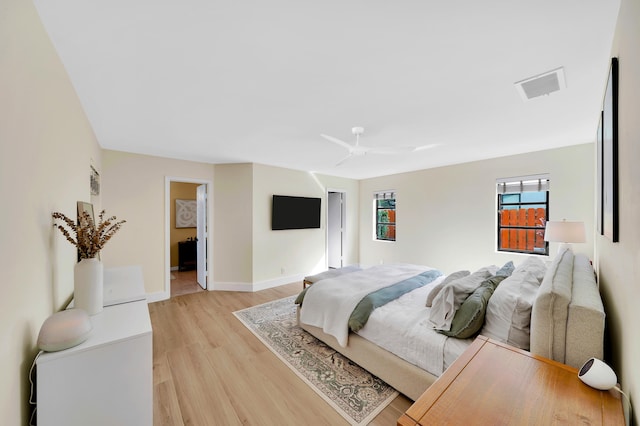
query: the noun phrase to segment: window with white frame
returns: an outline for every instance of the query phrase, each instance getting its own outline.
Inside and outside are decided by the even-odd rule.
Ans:
[[[376,240],[387,241],[396,241],[396,196],[395,191],[382,191],[374,193],[374,221],[375,225],[374,234]]]
[[[498,179],[496,184],[497,188],[497,250],[501,251],[544,255],[548,255],[549,250],[548,243],[544,239],[545,228],[549,215],[549,189],[550,185],[549,174],[513,178]]]

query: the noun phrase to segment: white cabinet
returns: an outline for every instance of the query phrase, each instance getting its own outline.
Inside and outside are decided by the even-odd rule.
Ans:
[[[106,306],[102,312],[91,317],[93,331],[88,340],[75,347],[57,352],[43,353],[37,360],[37,414],[39,426],[61,426],[86,425],[152,426],[153,420],[152,329],[146,299]],[[132,285],[130,291],[139,293],[140,285]]]

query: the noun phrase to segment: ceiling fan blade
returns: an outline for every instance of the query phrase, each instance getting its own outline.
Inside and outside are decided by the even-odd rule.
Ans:
[[[320,135],[327,140],[339,145],[345,148],[350,150],[353,149],[353,146],[341,140],[331,136],[323,134]]]
[[[438,143],[434,144],[425,145],[415,148],[414,152],[415,151],[421,151],[429,149],[436,147],[440,145],[441,144]]]
[[[380,154],[399,154],[403,153],[412,152],[418,148],[414,147],[404,146],[406,147],[368,147],[368,152]]]
[[[337,164],[336,162],[336,166],[340,166],[341,165],[353,156],[353,154],[351,153],[349,154],[338,162]]]

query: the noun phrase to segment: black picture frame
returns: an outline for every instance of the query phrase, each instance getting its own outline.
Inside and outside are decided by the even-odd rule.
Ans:
[[[596,146],[596,183],[597,187],[596,192],[596,219],[597,231],[599,235],[604,235],[603,210],[603,188],[604,190],[603,181],[603,111],[601,111],[597,129]]]
[[[618,60],[614,57],[611,61],[610,70],[603,103],[602,124],[602,180],[603,184],[602,197],[603,212],[602,216],[603,230],[603,235],[613,242],[619,242],[618,197]]]

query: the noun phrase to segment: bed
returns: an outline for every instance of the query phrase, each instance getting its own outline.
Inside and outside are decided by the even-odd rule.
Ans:
[[[486,336],[578,368],[590,357],[602,358],[605,314],[589,258],[566,249],[547,265],[537,256],[528,257],[517,265],[489,266],[473,272],[457,271],[445,276],[435,269],[418,265],[396,265],[369,268],[318,281],[303,291],[298,299],[298,322],[303,329],[388,383],[411,399],[416,400],[466,348],[479,333]],[[354,323],[352,317],[363,301],[344,303],[344,299],[355,300],[364,294],[376,294],[377,299],[363,304],[371,310],[366,314],[359,313],[354,332],[350,327]],[[345,317],[344,310],[351,310],[346,330],[340,322],[336,327],[336,317]],[[468,306],[473,306],[473,316],[466,315],[462,323],[455,318],[469,311]],[[398,285],[388,286],[386,277],[397,275]],[[403,288],[390,297],[388,288],[398,286]],[[371,292],[365,287],[368,281],[374,281]],[[326,301],[321,294],[334,298]],[[443,304],[448,314],[442,316]],[[450,330],[435,330],[449,326]],[[446,316],[445,324],[438,323]],[[415,276],[423,277],[415,283]]]

